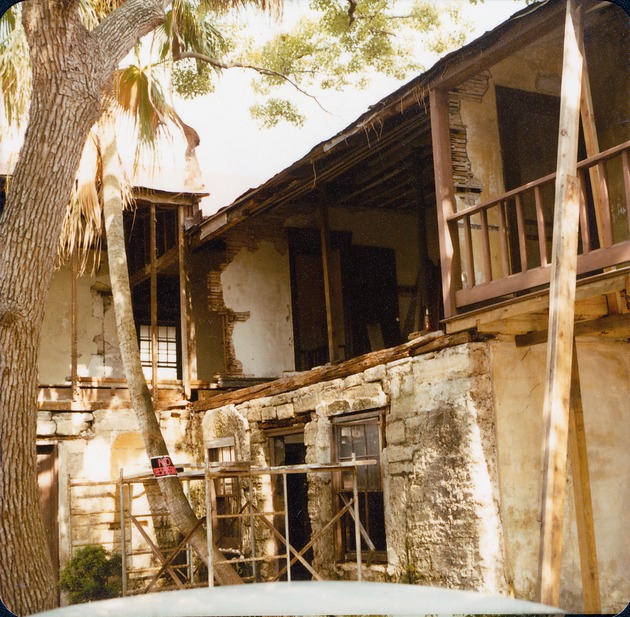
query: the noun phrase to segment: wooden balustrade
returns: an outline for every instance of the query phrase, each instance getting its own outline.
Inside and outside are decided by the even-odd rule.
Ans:
[[[551,233],[553,226],[553,188],[556,174],[554,173],[509,191],[494,199],[450,215],[446,218],[447,230],[455,247],[459,245],[463,285],[455,293],[455,302],[458,309],[504,297],[521,293],[548,283],[550,275]],[[577,168],[580,185],[580,230],[578,256],[578,274],[594,273],[630,260],[630,141],[578,162]],[[621,220],[619,214],[625,207],[626,221]],[[611,196],[613,190],[616,200],[611,211]],[[609,176],[614,164],[613,187]]]

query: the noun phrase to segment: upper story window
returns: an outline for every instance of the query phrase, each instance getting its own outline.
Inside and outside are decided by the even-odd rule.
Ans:
[[[177,329],[175,326],[157,325],[157,362],[158,378],[166,380],[174,380],[178,379],[178,360]],[[150,379],[152,375],[152,337],[150,325],[140,324],[138,333],[139,337],[140,354],[143,370],[146,378]]]
[[[354,455],[357,461],[374,459],[377,464],[358,466],[357,471],[357,483],[359,502],[359,512],[361,524],[362,550],[369,552],[372,560],[386,561],[386,539],[381,460],[381,453],[383,445],[383,415],[381,411],[375,411],[333,418],[333,429],[334,454],[336,462],[351,461]],[[347,511],[342,517],[338,527],[337,546],[339,559],[350,560],[356,558],[355,528],[353,518]],[[345,470],[336,475],[333,487],[336,511],[338,511],[351,501],[353,494],[353,470]]]

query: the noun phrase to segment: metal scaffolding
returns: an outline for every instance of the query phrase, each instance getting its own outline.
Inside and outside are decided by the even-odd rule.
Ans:
[[[368,548],[368,563],[374,546],[360,521],[357,476],[357,467],[377,463],[372,459],[329,464],[307,464],[271,467],[253,467],[251,463],[239,461],[209,462],[206,449],[205,468],[178,465],[179,477],[189,498],[191,481],[203,481],[205,490],[206,516],[200,519],[194,529],[174,547],[163,548],[148,534],[146,521],[166,514],[164,510],[139,514],[132,512],[135,496],[133,487],[137,484],[150,485],[159,481],[149,472],[126,475],[120,469],[119,492],[123,595],[146,593],[152,590],[160,577],[167,575],[177,589],[206,585],[202,581],[196,580],[192,549],[188,542],[193,532],[205,522],[208,547],[208,586],[213,586],[215,567],[221,564],[250,564],[252,581],[260,580],[259,564],[263,562],[284,561],[270,580],[274,581],[285,575],[291,582],[291,566],[297,562],[301,563],[315,580],[324,580],[306,559],[305,553],[348,512],[354,522],[356,551],[357,579],[361,580],[362,538]],[[329,474],[351,469],[353,481],[353,498],[343,501],[343,505],[325,525],[312,536],[307,544],[299,550],[291,544],[289,525],[289,509],[286,478],[290,474]],[[241,550],[234,557],[215,561],[212,548],[216,540],[213,530],[218,521],[229,519],[237,522],[240,536],[249,538],[249,555]],[[265,476],[282,478],[283,509],[260,510],[255,499],[254,481]],[[216,494],[215,482],[228,479],[238,481],[237,489],[244,498],[244,502],[237,512],[225,513],[218,512],[212,496]],[[285,550],[277,554],[257,555],[257,527],[269,533]],[[131,591],[128,585],[130,574],[153,574],[145,588]],[[157,559],[159,565],[139,568],[133,566],[133,557],[147,554]],[[133,543],[133,531],[138,533],[149,548],[135,549]],[[283,530],[276,527],[274,521],[283,520]],[[175,560],[184,553],[184,563],[175,564]]]

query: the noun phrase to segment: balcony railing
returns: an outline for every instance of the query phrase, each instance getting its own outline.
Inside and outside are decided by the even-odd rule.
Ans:
[[[519,294],[549,283],[555,178],[554,173],[505,193],[497,198],[458,212],[448,218],[448,229],[454,241],[456,262],[461,266],[461,287],[455,291],[455,305],[459,309]],[[630,261],[630,142],[626,142],[578,163],[578,176],[580,184],[580,204],[578,260],[577,267],[578,275],[597,272]]]

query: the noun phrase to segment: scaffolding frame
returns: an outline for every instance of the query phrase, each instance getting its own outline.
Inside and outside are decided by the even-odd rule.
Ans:
[[[353,453],[352,461],[323,464],[306,464],[266,467],[254,467],[249,463],[241,461],[215,463],[209,461],[208,451],[206,447],[205,462],[206,524],[208,548],[208,586],[213,586],[215,566],[222,564],[251,563],[254,581],[257,579],[257,567],[259,562],[286,560],[285,564],[276,574],[272,581],[278,580],[286,571],[288,581],[291,582],[291,567],[297,560],[307,569],[316,580],[323,580],[319,573],[310,565],[303,555],[345,514],[349,513],[354,523],[356,552],[357,580],[362,581],[362,556],[361,537],[365,541],[369,552],[368,565],[375,547],[360,520],[357,477],[358,467],[377,463],[376,459],[357,460]],[[292,474],[310,474],[339,472],[345,470],[352,470],[353,486],[353,497],[349,500],[344,500],[344,504],[322,528],[310,538],[309,542],[299,551],[290,544],[289,519],[289,509],[287,489],[287,475]],[[234,559],[214,560],[212,548],[214,543],[213,532],[213,521],[229,518],[249,519],[250,530],[251,556]],[[247,481],[248,497],[237,514],[220,514],[214,511],[210,482],[225,478],[236,478]],[[283,510],[260,511],[254,502],[253,480],[263,476],[282,476]],[[284,554],[256,556],[255,520],[260,520],[265,528],[272,532],[274,538],[284,544]],[[269,519],[273,521],[275,517],[284,517],[284,533],[280,532]]]
[[[315,580],[324,580],[303,555],[347,513],[353,518],[356,550],[357,580],[362,581],[362,538],[368,548],[368,566],[375,548],[365,528],[360,520],[357,476],[359,467],[376,464],[376,459],[356,460],[325,464],[306,464],[270,467],[253,467],[250,463],[239,461],[214,463],[209,461],[208,452],[206,447],[204,467],[177,464],[179,480],[183,482],[186,495],[190,499],[190,482],[196,480],[204,480],[206,516],[199,519],[197,525],[167,554],[153,540],[143,527],[141,519],[165,516],[163,512],[140,514],[134,514],[132,488],[134,484],[158,483],[158,479],[149,471],[126,475],[121,467],[118,486],[121,530],[122,580],[122,596],[150,592],[161,576],[167,574],[178,589],[202,585],[195,581],[194,572],[193,553],[189,540],[194,531],[205,522],[208,548],[208,586],[214,586],[215,566],[222,564],[251,563],[254,582],[258,577],[258,563],[285,560],[284,564],[271,580],[277,580],[286,573],[287,581],[291,582],[291,566],[298,561],[309,571]],[[340,472],[345,470],[352,470],[353,496],[350,500],[343,499],[343,505],[321,529],[312,535],[308,543],[300,551],[290,544],[289,513],[287,478],[289,474],[315,474]],[[249,521],[250,556],[215,561],[213,553],[213,522],[222,519],[235,518]],[[211,482],[226,478],[234,478],[247,481],[245,502],[237,513],[223,515],[216,512],[213,504]],[[254,500],[254,478],[282,476],[283,508],[260,512]],[[284,545],[284,551],[280,554],[256,556],[256,520],[262,521],[263,528],[271,532],[273,538]],[[155,571],[146,588],[131,592],[128,588],[128,575],[142,571]],[[153,554],[161,565],[149,568],[128,568],[128,558],[141,554]],[[138,531],[148,545],[150,550],[134,551],[127,537],[127,526]],[[284,532],[278,531],[273,522],[276,517],[284,517]],[[173,564],[174,560],[185,550],[186,564]],[[182,468],[189,468],[185,471],[178,471]]]
[[[149,471],[126,475],[121,467],[118,485],[119,495],[119,509],[121,529],[122,583],[122,596],[146,593],[152,590],[161,576],[167,573],[177,589],[182,589],[200,586],[195,580],[195,570],[193,560],[193,550],[188,541],[193,533],[205,522],[206,518],[200,518],[194,528],[173,548],[169,549],[169,554],[158,546],[143,527],[141,519],[151,519],[162,516],[169,516],[164,512],[152,512],[134,515],[132,488],[133,484],[156,484],[158,479]],[[202,467],[188,464],[178,464],[178,477],[183,484],[186,497],[190,500],[190,483],[195,480],[203,481],[205,473]],[[131,573],[154,572],[146,588],[131,592],[128,588],[128,578]],[[136,568],[128,567],[128,558],[148,554],[155,556],[161,565],[147,568]],[[139,533],[149,547],[149,550],[134,551],[131,545],[131,538],[127,541],[127,526]],[[174,564],[175,559],[185,551],[185,564]],[[179,471],[183,467],[187,471]]]

